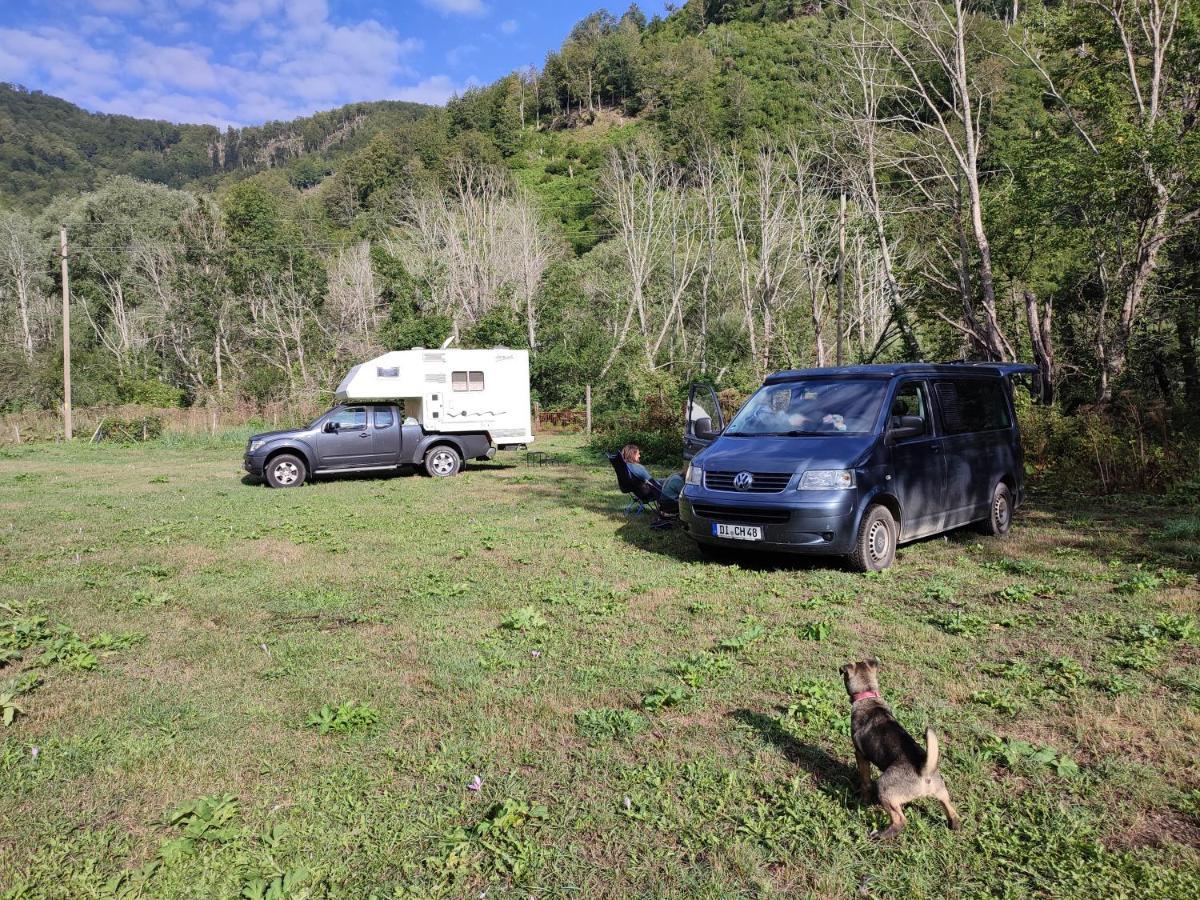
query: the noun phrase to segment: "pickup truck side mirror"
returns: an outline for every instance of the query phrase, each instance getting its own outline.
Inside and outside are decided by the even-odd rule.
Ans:
[[[326,433],[337,433],[339,429],[338,428],[338,423],[335,421],[328,421],[324,424],[323,431]]]

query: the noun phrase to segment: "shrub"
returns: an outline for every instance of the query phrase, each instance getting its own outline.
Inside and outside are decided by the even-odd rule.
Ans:
[[[116,443],[127,444],[158,439],[163,434],[163,420],[154,414],[129,419],[107,418],[102,421],[98,430],[97,439]]]

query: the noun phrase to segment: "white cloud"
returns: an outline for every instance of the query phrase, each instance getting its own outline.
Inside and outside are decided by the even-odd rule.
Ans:
[[[32,85],[94,110],[185,122],[242,125],[293,118],[357,100],[393,98],[440,104],[475,81],[456,81],[446,74],[422,78],[411,63],[424,44],[372,19],[331,22],[327,0],[95,0],[91,5],[110,14],[89,16],[75,32],[53,27],[0,28],[0,78]],[[447,55],[458,66],[477,50],[466,43]],[[466,9],[484,9],[481,0],[437,0]],[[207,25],[180,11],[204,7]],[[137,8],[139,19],[111,18]],[[239,32],[235,41],[223,37],[230,28]],[[170,37],[186,29],[189,40]]]
[[[425,5],[445,15],[459,15],[480,16],[487,12],[487,7],[482,0],[423,0]]]
[[[142,7],[141,0],[90,0],[90,5],[101,12],[122,15],[129,15],[141,11]]]
[[[464,44],[453,48],[446,53],[446,60],[449,65],[456,68],[459,66],[478,51],[478,47],[471,44]]]
[[[514,19],[508,19],[501,22],[498,29],[504,34],[508,35],[512,35],[518,30],[519,26],[518,22]]]
[[[453,96],[461,94],[469,87],[477,83],[475,78],[469,78],[465,83],[457,84],[447,75],[435,75],[425,79],[414,85],[399,88],[391,93],[388,99],[436,105],[443,105]]]

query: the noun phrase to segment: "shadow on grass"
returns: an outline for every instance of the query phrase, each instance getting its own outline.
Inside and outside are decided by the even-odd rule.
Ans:
[[[809,773],[818,789],[841,798],[847,797],[857,799],[858,774],[856,768],[837,759],[822,748],[799,741],[782,727],[777,718],[757,711],[741,708],[728,713],[729,717],[754,729],[764,741],[780,750],[787,760]]]
[[[360,481],[390,481],[396,479],[404,479],[425,475],[418,467],[407,465],[396,469],[367,471],[350,471],[344,472],[330,471],[320,472],[310,476],[310,480],[305,483],[309,486],[325,484]],[[490,462],[468,462],[463,464],[460,474],[509,470],[518,468],[517,464]],[[241,484],[249,486],[265,485],[265,480],[246,473],[240,479]]]

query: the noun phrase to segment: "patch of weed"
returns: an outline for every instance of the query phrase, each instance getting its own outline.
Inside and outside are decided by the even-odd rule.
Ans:
[[[581,710],[575,713],[574,719],[579,732],[594,740],[628,738],[645,730],[648,726],[648,720],[640,714],[624,709],[599,708]]]
[[[370,729],[378,723],[379,713],[369,705],[352,700],[335,707],[326,704],[309,716],[305,723],[306,727],[316,728],[320,734],[342,734]]]

